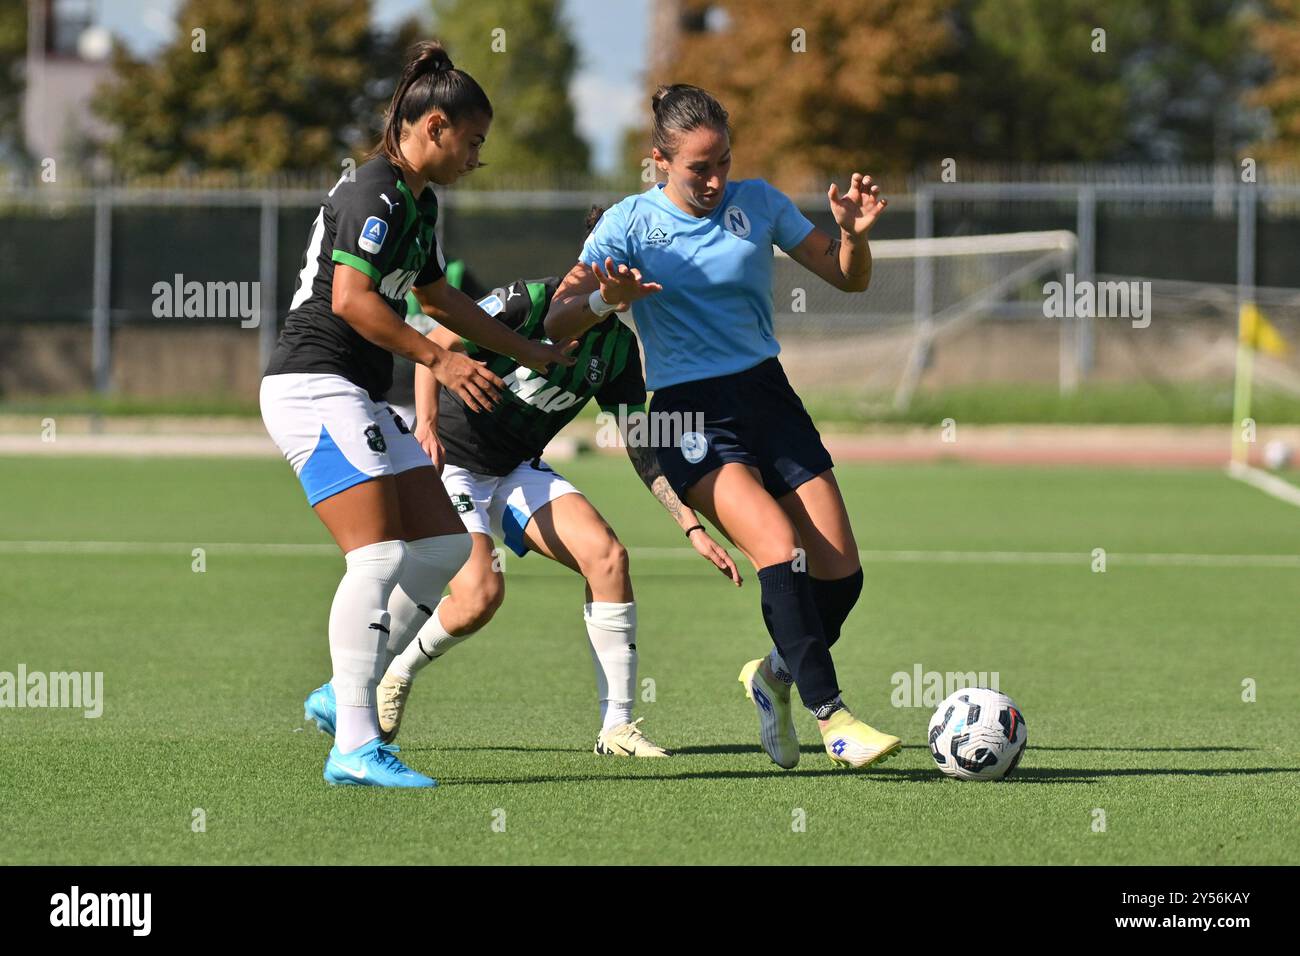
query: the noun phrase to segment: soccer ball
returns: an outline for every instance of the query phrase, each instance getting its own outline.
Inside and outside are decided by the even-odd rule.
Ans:
[[[1027,730],[1021,712],[1012,699],[998,692],[985,688],[967,688],[956,691],[941,703],[930,721],[928,739],[932,756],[942,772],[957,779],[986,781],[1004,778],[1018,766],[1027,741]]]

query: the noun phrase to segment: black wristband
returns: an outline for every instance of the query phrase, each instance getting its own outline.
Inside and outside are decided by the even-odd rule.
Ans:
[[[706,530],[704,526],[700,524],[696,524],[684,532],[686,537],[689,539],[690,534],[697,530]]]

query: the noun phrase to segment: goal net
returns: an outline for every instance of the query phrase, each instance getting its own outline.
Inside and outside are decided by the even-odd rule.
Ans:
[[[928,382],[969,381],[972,374],[993,381],[1013,380],[1025,357],[1024,348],[1001,348],[998,331],[988,328],[984,343],[967,342],[951,350],[952,370],[944,346],[989,319],[1023,326],[1028,318],[1043,323],[1043,285],[1074,268],[1076,237],[1067,230],[908,240],[872,241],[873,272],[870,290],[861,294],[843,293],[820,280],[778,250],[774,270],[774,305],[776,332],[782,343],[782,361],[794,385],[804,396],[823,401],[843,401],[864,412],[906,407],[916,390]],[[1074,375],[1076,344],[1071,322],[1051,320],[1050,374],[1065,379]]]

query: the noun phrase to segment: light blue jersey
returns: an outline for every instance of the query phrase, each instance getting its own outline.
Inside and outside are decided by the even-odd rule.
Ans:
[[[772,289],[773,243],[789,252],[815,228],[789,198],[760,178],[728,182],[723,198],[711,215],[699,219],[677,208],[659,186],[625,199],[606,211],[582,249],[581,262],[603,264],[606,257],[641,270],[644,280],[663,284],[663,290],[634,303],[631,310],[646,354],[647,385],[650,389],[741,372],[779,353],[774,333]]]

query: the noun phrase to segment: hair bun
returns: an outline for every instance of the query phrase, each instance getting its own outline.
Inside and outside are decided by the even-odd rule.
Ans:
[[[661,107],[662,102],[675,87],[667,85],[661,85],[656,90],[652,96],[652,112],[657,114]]]
[[[412,49],[409,61],[415,75],[427,73],[439,73],[448,72],[454,70],[454,65],[449,55],[441,43],[435,40],[418,42]]]
[[[653,119],[651,140],[654,148],[671,161],[675,148],[675,142],[679,135],[701,127],[707,127],[731,136],[728,113],[711,93],[694,85],[678,83],[659,87],[652,97]]]

